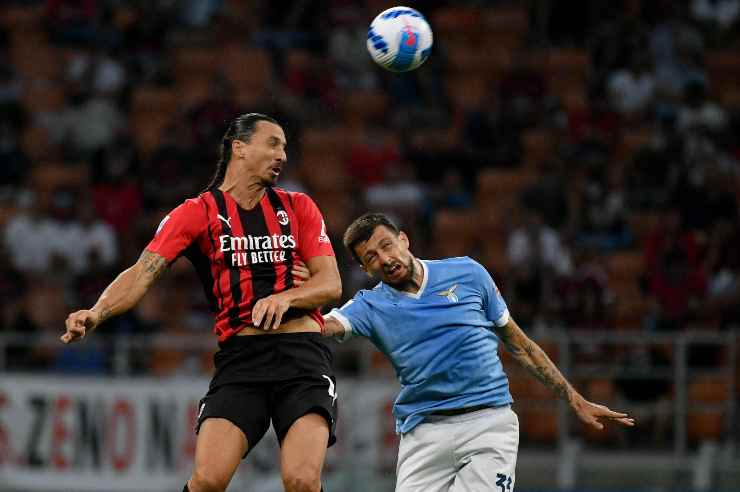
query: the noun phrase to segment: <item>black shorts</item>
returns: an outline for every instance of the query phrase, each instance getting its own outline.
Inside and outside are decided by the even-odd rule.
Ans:
[[[253,449],[266,432],[271,422],[281,445],[289,428],[298,418],[310,413],[316,413],[324,417],[329,425],[330,434],[327,446],[333,445],[335,441],[336,413],[336,380],[333,369],[333,355],[319,333],[291,333],[274,335],[234,336],[219,345],[220,349],[214,356],[216,370],[208,392],[200,402],[196,433],[204,420],[211,417],[224,418],[232,422],[243,431],[248,441],[248,451]]]

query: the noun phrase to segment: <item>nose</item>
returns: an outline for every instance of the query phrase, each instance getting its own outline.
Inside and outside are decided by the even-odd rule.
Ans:
[[[379,252],[378,253],[378,258],[383,266],[389,266],[392,262],[392,258],[387,254],[381,251]]]

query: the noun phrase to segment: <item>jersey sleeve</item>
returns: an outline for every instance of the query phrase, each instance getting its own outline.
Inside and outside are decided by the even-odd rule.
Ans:
[[[335,256],[334,251],[329,238],[326,232],[326,227],[322,214],[313,200],[308,196],[302,193],[294,193],[294,210],[299,221],[298,228],[298,251],[303,260],[306,261],[314,257],[321,256]]]
[[[487,319],[494,323],[496,327],[504,326],[509,320],[509,311],[505,301],[494,281],[486,269],[475,261],[475,278],[480,287],[483,301],[483,306]]]
[[[364,297],[364,293],[360,291],[354,297],[339,308],[332,309],[326,316],[334,318],[343,325],[345,331],[343,336],[338,338],[339,342],[343,342],[354,336],[363,336],[369,338],[372,334],[372,325],[370,321],[370,305]]]
[[[146,247],[146,250],[159,255],[171,262],[180,256],[207,227],[207,216],[202,204],[196,198],[186,201],[163,218],[156,231],[154,237]]]

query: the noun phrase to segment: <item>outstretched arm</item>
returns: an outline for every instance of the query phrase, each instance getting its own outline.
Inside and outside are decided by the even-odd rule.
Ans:
[[[580,419],[585,423],[599,429],[603,429],[603,425],[599,420],[604,419],[615,421],[623,425],[634,426],[634,420],[624,413],[614,412],[605,406],[588,401],[574,389],[543,350],[523,332],[511,317],[506,324],[496,329],[498,335],[507,349],[520,364],[560,397],[565,399]]]
[[[101,323],[111,317],[122,314],[135,306],[167,266],[167,259],[157,254],[145,250],[135,264],[121,273],[104,291],[94,306],[88,310],[80,310],[69,315],[66,321],[66,331],[60,338],[63,343],[69,343],[81,340],[89,330],[93,330]]]

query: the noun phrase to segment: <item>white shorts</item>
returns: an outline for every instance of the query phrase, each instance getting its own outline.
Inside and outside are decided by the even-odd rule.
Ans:
[[[456,416],[430,416],[409,432],[401,436],[398,455],[396,492],[510,492],[514,490],[515,472],[519,440],[519,421],[509,405],[495,408],[484,409]]]

